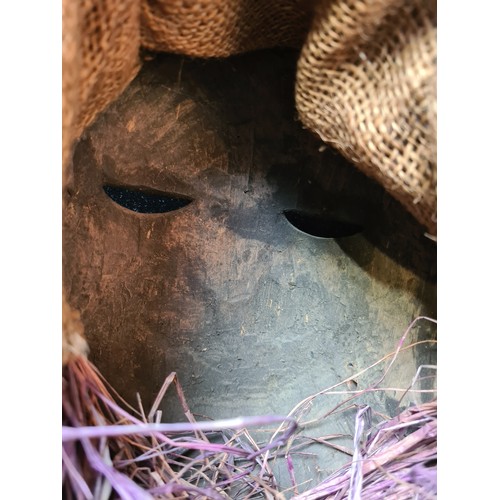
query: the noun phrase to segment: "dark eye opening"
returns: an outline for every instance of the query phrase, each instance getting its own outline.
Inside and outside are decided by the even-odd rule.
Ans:
[[[166,193],[147,188],[142,188],[104,184],[103,189],[109,198],[119,205],[127,209],[138,213],[151,214],[165,213],[177,210],[190,204],[194,199],[176,194]]]
[[[325,213],[308,213],[300,210],[290,209],[283,212],[289,223],[297,229],[309,235],[322,238],[340,238],[352,236],[359,233],[364,229],[361,225],[354,223],[341,220],[337,217],[331,214]]]

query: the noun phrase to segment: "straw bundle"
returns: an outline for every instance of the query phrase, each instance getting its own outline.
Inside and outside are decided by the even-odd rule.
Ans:
[[[139,398],[137,411],[125,403],[106,383],[95,367],[84,357],[75,357],[65,366],[63,374],[63,489],[66,498],[111,498],[114,493],[124,499],[182,498],[233,499],[267,498],[303,500],[336,499],[388,499],[434,498],[436,493],[437,447],[437,400],[414,406],[376,425],[372,424],[371,407],[355,402],[367,393],[383,389],[380,385],[400,352],[412,348],[422,341],[402,347],[404,341],[415,322],[425,318],[417,318],[408,329],[396,350],[360,373],[364,372],[389,359],[389,364],[382,377],[375,383],[363,390],[356,391],[330,411],[329,416],[339,414],[347,408],[357,407],[352,451],[333,445],[330,437],[324,438],[323,443],[353,456],[347,464],[319,484],[301,493],[294,477],[293,456],[294,443],[307,429],[308,424],[302,421],[303,409],[321,394],[332,394],[335,389],[350,382],[344,381],[301,401],[287,417],[269,416],[198,422],[194,419],[174,372],[167,378],[150,411],[146,415]],[[186,423],[162,424],[158,406],[170,385],[174,386],[187,419]],[[285,487],[277,483],[272,467],[279,460],[285,460],[289,473],[291,486]],[[249,429],[260,426],[259,441]],[[418,373],[407,391],[416,385]],[[278,426],[269,438],[265,433]]]

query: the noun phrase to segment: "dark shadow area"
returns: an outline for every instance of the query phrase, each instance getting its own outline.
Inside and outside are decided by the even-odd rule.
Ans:
[[[300,231],[311,236],[322,238],[342,238],[352,236],[362,231],[362,226],[354,223],[344,221],[339,219],[334,215],[325,212],[319,213],[310,213],[297,210],[285,210],[283,213],[290,224]]]
[[[313,133],[305,129],[297,118],[294,106],[294,79],[298,52],[288,49],[259,52],[269,61],[264,66],[255,53],[237,56],[224,60],[173,59],[169,56],[158,55],[144,67],[143,74],[149,85],[161,75],[175,74],[172,78],[182,79],[182,92],[199,97],[212,110],[213,114],[231,129],[226,136],[230,161],[228,174],[247,172],[248,182],[245,193],[252,194],[252,181],[261,174],[274,188],[273,198],[277,213],[304,214],[310,219],[304,223],[323,234],[329,233],[324,226],[336,222],[352,226],[338,242],[342,249],[361,265],[366,259],[361,245],[351,243],[347,233],[357,234],[362,227],[361,234],[367,241],[397,263],[429,282],[436,283],[436,243],[425,236],[426,230],[384,188],[361,172],[337,151],[324,145]],[[241,157],[243,151],[256,161],[250,165]],[[323,225],[317,217],[322,213],[328,220]],[[234,221],[235,227],[242,227],[241,221]],[[266,104],[271,100],[276,103],[271,108]],[[251,214],[250,218],[255,221],[257,214]],[[266,89],[265,81],[273,82]],[[259,99],[254,99],[258,88]],[[383,279],[383,273],[375,278]],[[341,238],[333,235],[324,237]]]
[[[320,157],[320,161],[306,161],[289,165],[279,164],[273,165],[267,174],[268,179],[276,189],[274,197],[279,205],[285,205],[285,213],[311,214],[316,222],[310,221],[312,225],[322,224],[318,220],[321,213],[326,225],[329,221],[336,220],[351,228],[351,234],[335,236],[332,230],[332,236],[343,250],[364,268],[370,257],[367,253],[368,247],[372,245],[400,265],[413,272],[421,278],[432,283],[436,283],[436,243],[425,236],[425,228],[417,222],[405,208],[379,185],[365,175],[334,150],[324,150]],[[373,276],[384,281],[383,271]],[[357,235],[362,236],[370,245],[363,244]],[[322,145],[318,141],[317,148]]]

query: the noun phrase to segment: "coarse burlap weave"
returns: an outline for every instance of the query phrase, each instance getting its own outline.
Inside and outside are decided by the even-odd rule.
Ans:
[[[277,47],[294,47],[301,50],[296,75],[296,105],[300,120],[326,143],[338,149],[364,172],[379,182],[415,216],[432,235],[436,229],[436,0],[274,0],[63,0],[63,183],[67,182],[65,168],[69,161],[73,142],[106,106],[119,96],[140,69],[139,48],[203,57],[222,57],[258,49]]]
[[[323,0],[317,5],[314,20],[299,58],[296,85],[296,105],[302,122],[329,144],[336,148],[368,175],[378,181],[414,215],[434,235],[436,229],[436,3],[428,0],[395,0],[339,1]]]
[[[65,168],[70,157],[72,143],[105,107],[120,94],[140,69],[139,53],[140,41],[140,3],[136,0],[63,0],[62,86],[63,90],[62,111],[63,137],[63,183],[65,179]]]

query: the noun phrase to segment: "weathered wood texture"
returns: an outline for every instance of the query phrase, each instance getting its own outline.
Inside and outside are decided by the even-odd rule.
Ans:
[[[112,384],[131,401],[139,391],[147,408],[170,371],[177,371],[194,412],[220,418],[238,414],[285,413],[300,399],[347,376],[391,351],[410,320],[420,314],[435,315],[435,244],[422,236],[424,230],[382,189],[333,152],[325,149],[295,118],[293,100],[294,52],[260,52],[223,61],[200,61],[160,55],[148,63],[124,93],[82,137],[76,148],[64,219],[64,279],[71,305],[81,311],[92,358]],[[193,202],[182,209],[162,214],[134,213],[111,200],[102,189],[104,183],[147,188],[192,198]],[[362,225],[362,232],[346,238],[320,239],[298,231],[283,216],[288,208]],[[408,358],[388,382],[410,381],[418,365],[435,361],[435,352],[424,348]],[[181,418],[173,395],[163,406],[166,418]],[[423,338],[432,334],[423,326],[418,334]]]

